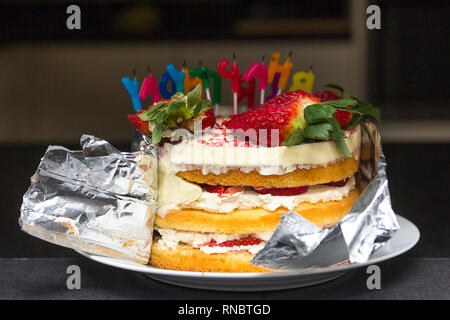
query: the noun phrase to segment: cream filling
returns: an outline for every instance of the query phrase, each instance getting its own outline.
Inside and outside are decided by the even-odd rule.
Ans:
[[[177,248],[181,244],[185,244],[199,249],[207,254],[216,253],[222,253],[234,251],[248,251],[253,254],[255,254],[261,250],[265,245],[265,243],[269,240],[273,233],[274,232],[261,232],[253,234],[243,234],[231,233],[227,234],[213,233],[206,233],[186,231],[182,231],[170,229],[166,229],[155,227],[155,228],[162,237],[158,240],[158,244],[167,248]],[[211,247],[202,245],[213,240],[219,243],[226,241],[240,239],[250,237],[258,238],[262,240],[259,244],[244,246],[225,247],[213,246]]]
[[[260,194],[254,191],[248,190],[229,195],[225,194],[220,196],[214,193],[210,193],[205,191],[194,201],[189,200],[177,203],[173,203],[166,205],[162,205],[158,210],[159,215],[163,216],[169,211],[184,208],[200,209],[212,212],[223,213],[228,213],[238,208],[242,209],[261,208],[271,211],[273,211],[281,207],[292,210],[302,202],[316,203],[319,202],[338,201],[347,197],[351,190],[355,188],[355,178],[351,177],[344,186],[340,187],[321,185],[317,185],[309,187],[308,191],[300,195],[288,196],[275,196],[268,194]]]
[[[292,146],[265,147],[244,143],[237,140],[233,134],[221,129],[210,129],[201,135],[193,136],[178,144],[165,144],[160,153],[161,161],[170,163],[165,167],[174,172],[200,169],[203,174],[213,173],[221,174],[234,169],[238,169],[245,173],[256,171],[263,175],[281,175],[299,169],[307,169],[320,166],[324,167],[330,164],[345,159],[338,150],[334,141],[310,143]],[[345,142],[353,156],[359,157],[359,149],[361,138],[359,124],[353,131],[346,131]]]

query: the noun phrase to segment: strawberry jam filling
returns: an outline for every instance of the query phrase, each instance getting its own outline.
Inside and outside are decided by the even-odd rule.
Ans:
[[[260,194],[269,194],[273,196],[293,196],[300,195],[305,193],[309,190],[309,186],[301,186],[297,187],[277,188],[251,187],[254,191]],[[227,195],[231,195],[240,192],[244,191],[244,187],[233,186],[229,187],[220,185],[211,185],[203,184],[202,186],[205,191],[211,193],[216,193],[220,197]],[[321,185],[336,187],[342,187],[346,185],[349,179],[349,178],[340,181],[325,183]]]
[[[263,188],[255,187],[253,188],[257,193],[262,194],[270,194],[276,196],[290,196],[299,195],[304,193],[308,191],[309,187],[307,186],[301,186],[299,187],[279,188]]]
[[[334,182],[332,182],[324,184],[324,185],[337,187],[341,187],[345,186],[349,178],[346,179]]]
[[[201,245],[201,246],[216,247],[230,247],[243,246],[247,246],[256,245],[261,243],[261,239],[252,237],[248,237],[246,238],[238,239],[225,241],[223,242],[217,243],[213,238],[212,240]]]

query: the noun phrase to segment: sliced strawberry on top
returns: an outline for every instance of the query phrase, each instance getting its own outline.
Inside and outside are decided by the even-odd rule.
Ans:
[[[264,104],[258,106],[246,112],[231,116],[229,120],[223,122],[224,127],[235,130],[240,129],[247,133],[247,137],[262,145],[273,146],[278,146],[290,136],[293,132],[299,128],[303,128],[306,124],[304,119],[303,110],[306,106],[321,102],[318,98],[302,90],[284,93],[275,97]],[[278,130],[278,139],[272,140],[273,129]],[[266,138],[259,135],[267,133]]]
[[[324,90],[320,91],[317,91],[312,94],[321,100],[322,103],[328,101],[337,100],[342,98],[340,95],[335,92],[331,90]],[[342,128],[349,124],[352,118],[352,113],[350,112],[345,111],[341,110],[336,110],[335,114],[334,112],[334,117],[336,118],[339,123],[341,128]],[[351,108],[348,105],[347,108]]]
[[[129,121],[133,126],[135,128],[139,131],[147,135],[150,135],[151,133],[149,129],[149,122],[147,121],[145,121],[138,117],[138,113],[139,114],[148,110],[141,109],[135,114],[128,114],[127,117]]]
[[[253,188],[257,193],[264,194],[270,194],[274,196],[288,196],[299,195],[304,193],[308,191],[309,187],[307,186],[301,186],[299,187],[278,188],[265,188],[253,187]]]

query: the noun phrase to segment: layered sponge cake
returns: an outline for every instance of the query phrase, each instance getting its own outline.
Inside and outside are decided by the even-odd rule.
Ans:
[[[252,259],[267,243],[284,213],[293,211],[320,227],[325,228],[334,225],[346,215],[359,195],[356,186],[355,175],[359,167],[361,136],[360,122],[372,109],[368,107],[360,108],[357,100],[341,97],[329,91],[312,95],[301,90],[284,93],[257,107],[226,119],[217,120],[211,109],[209,101],[200,100],[200,88],[198,87],[186,97],[177,94],[171,100],[158,103],[137,115],[129,116],[130,121],[142,132],[151,135],[153,144],[158,145],[159,165],[158,215],[155,220],[155,237],[149,264],[156,267],[177,270],[209,272],[268,272],[272,270],[250,264]],[[176,130],[180,128],[190,134],[177,134],[178,139],[173,139]],[[202,124],[197,131],[193,129],[193,122]]]

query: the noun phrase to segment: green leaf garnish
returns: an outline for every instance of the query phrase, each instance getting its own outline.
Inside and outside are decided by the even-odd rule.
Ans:
[[[346,128],[351,128],[368,118],[376,118],[379,122],[380,114],[379,109],[367,102],[358,98],[347,95],[342,87],[336,84],[329,84],[325,86],[339,91],[342,99],[329,101],[310,105],[305,108],[303,113],[305,125],[301,126],[291,125],[296,129],[286,139],[282,144],[284,146],[289,146],[312,142],[319,140],[323,141],[330,140],[335,141],[336,146],[340,153],[347,157],[352,156],[345,141],[345,132],[340,126],[334,115],[337,110],[347,111],[352,113],[352,119]]]
[[[285,146],[298,145],[302,143],[305,139],[305,137],[301,128],[299,128],[293,132],[286,140],[282,142],[282,145]]]
[[[200,84],[198,84],[193,90],[188,93],[187,98],[187,108],[191,109],[199,103],[200,103],[201,98],[202,88]]]
[[[138,117],[144,121],[148,121],[153,144],[157,144],[161,141],[163,132],[165,135],[168,130],[179,128],[184,128],[192,130],[192,124],[196,117],[202,112],[211,108],[211,102],[208,100],[202,100],[201,97],[202,89],[201,85],[198,85],[186,95],[180,92],[175,93],[171,98],[170,102],[166,101],[154,104],[150,109],[139,114]]]
[[[333,130],[333,126],[330,123],[326,122],[322,122],[314,124],[308,125],[307,125],[304,131],[305,131],[305,135],[309,138],[321,140],[328,140],[330,139],[331,131]]]
[[[304,110],[304,116],[305,120],[309,123],[315,123],[328,119],[332,117],[336,110],[335,108],[329,105],[323,104],[315,104],[307,106]]]

